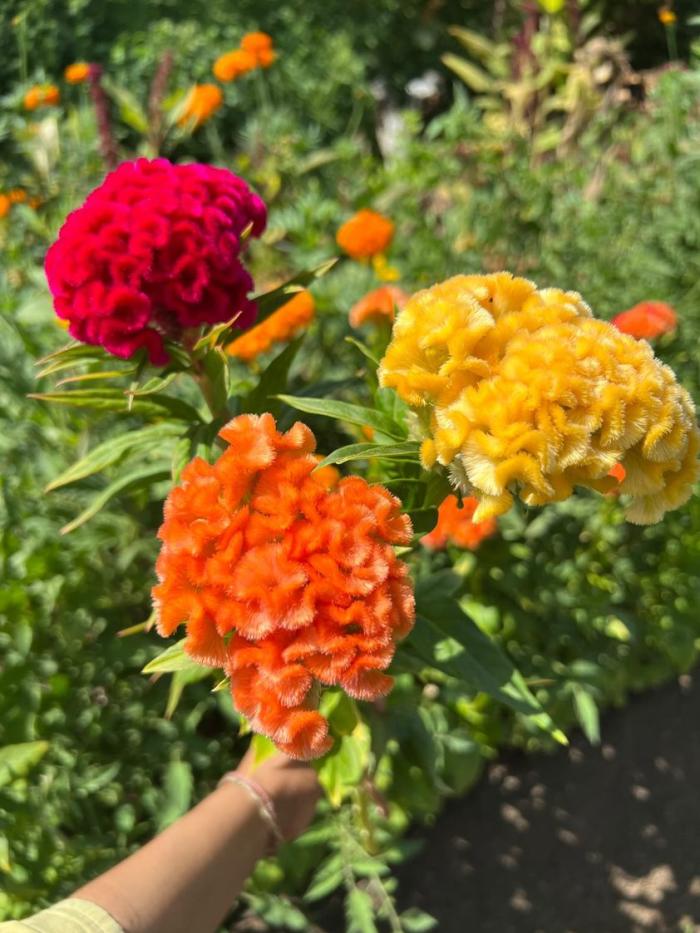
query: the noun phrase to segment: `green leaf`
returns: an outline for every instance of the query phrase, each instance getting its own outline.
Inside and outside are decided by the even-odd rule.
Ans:
[[[258,414],[269,411],[276,415],[280,406],[275,397],[285,390],[287,386],[289,370],[303,342],[303,336],[298,338],[291,343],[271,361],[261,375],[257,384],[242,400],[241,411]]]
[[[62,392],[40,393],[30,393],[28,397],[56,404],[89,408],[100,411],[112,411],[135,414],[147,417],[172,417],[190,423],[196,423],[202,420],[196,409],[180,399],[156,393],[144,400],[137,397],[130,396],[121,389],[94,389],[90,388]]]
[[[104,75],[101,80],[102,85],[107,93],[118,105],[120,117],[127,125],[141,134],[148,134],[149,124],[147,116],[137,98],[128,90],[112,82]]]
[[[157,815],[156,822],[157,831],[161,831],[187,812],[191,803],[193,787],[193,779],[190,765],[185,761],[173,760],[168,765],[165,776],[164,785],[165,800]]]
[[[67,377],[61,380],[56,383],[56,388],[70,384],[92,381],[106,380],[129,375],[135,372],[135,369],[114,370],[100,371],[85,373],[79,375]]]
[[[367,408],[340,401],[299,396],[279,395],[278,398],[290,407],[308,414],[313,414],[332,418],[359,426],[368,426],[390,437],[403,439],[406,432],[389,417],[372,409]]]
[[[488,66],[496,54],[497,48],[495,44],[491,41],[477,32],[458,26],[453,26],[448,29],[449,34],[456,38],[460,43],[470,54],[484,62]]]
[[[168,464],[164,465],[161,463],[154,466],[143,467],[127,473],[107,486],[102,492],[93,499],[90,505],[74,519],[60,529],[60,534],[65,535],[79,527],[96,515],[108,502],[118,494],[144,487],[170,478],[170,469]]]
[[[179,670],[173,673],[170,683],[168,698],[164,715],[166,719],[171,719],[178,705],[185,687],[190,684],[198,682],[210,675],[210,669],[197,665],[195,667],[186,669]]]
[[[391,444],[357,443],[339,448],[319,463],[316,469],[332,464],[341,464],[347,462],[375,458],[383,460],[409,460],[417,462],[419,458],[419,443],[412,441],[406,441],[401,443]]]
[[[37,361],[35,365],[42,367],[36,377],[41,378],[83,362],[106,362],[109,358],[105,351],[100,347],[72,342],[56,350]]]
[[[267,759],[276,753],[277,749],[273,742],[268,738],[259,734],[255,734],[251,741],[251,748],[253,752],[253,762],[256,767],[261,764]]]
[[[407,933],[427,933],[437,927],[438,921],[433,917],[417,908],[414,907],[409,909],[400,915],[401,928]]]
[[[200,360],[207,378],[210,394],[209,403],[214,412],[226,412],[230,386],[230,375],[227,354],[219,347],[210,347]]]
[[[441,56],[442,63],[451,70],[473,91],[477,93],[485,93],[492,92],[495,88],[495,81],[484,71],[472,63],[462,58],[451,53],[446,53]]]
[[[437,523],[438,517],[438,511],[434,506],[427,508],[421,508],[408,511],[408,514],[411,519],[414,534],[419,535],[428,533],[434,529]]]
[[[577,719],[584,733],[591,744],[596,745],[600,744],[600,730],[599,713],[597,705],[590,692],[578,684],[573,684],[572,691],[575,711]]]
[[[326,690],[321,698],[320,711],[328,721],[331,734],[337,736],[350,735],[360,723],[357,707],[354,701],[341,690]]]
[[[184,648],[186,638],[168,646],[160,655],[148,662],[142,670],[142,674],[151,674],[156,673],[160,674],[192,669],[193,667],[202,667],[195,662],[185,653]]]
[[[41,759],[49,749],[49,743],[45,741],[34,741],[0,747],[0,787],[7,785],[16,778],[24,777]]]
[[[480,630],[454,599],[438,595],[431,589],[427,598],[420,584],[416,587],[417,619],[414,629],[406,643],[424,660],[430,665],[462,682],[468,690],[484,692],[527,717],[536,726],[546,732],[562,744],[568,744],[566,737],[557,727],[528,688],[521,674],[496,643]]]
[[[3,834],[0,833],[0,872],[7,873],[11,872],[12,868],[10,860],[9,843],[7,837]]]
[[[163,423],[134,430],[110,439],[96,446],[84,457],[74,463],[45,487],[45,491],[48,492],[90,476],[119,461],[126,452],[154,445],[160,445],[165,441],[178,436],[182,433],[182,426],[178,424]]]
[[[321,863],[314,875],[308,888],[304,895],[304,901],[313,902],[325,897],[341,885],[344,880],[343,860],[340,854],[334,853]]]
[[[378,368],[381,362],[376,358],[365,344],[358,339],[352,336],[345,336],[345,341],[355,347],[366,358]]]
[[[378,929],[374,921],[374,912],[372,899],[367,892],[357,887],[352,887],[345,899],[345,911],[347,923],[346,929],[348,933],[377,933]]]
[[[319,780],[332,806],[339,807],[344,799],[355,789],[363,777],[369,761],[370,743],[370,734],[366,726],[360,723],[351,735],[345,735],[335,741],[334,747],[316,764]]]

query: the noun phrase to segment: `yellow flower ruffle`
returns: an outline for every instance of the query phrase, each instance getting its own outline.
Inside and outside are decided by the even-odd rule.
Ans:
[[[481,521],[508,511],[516,494],[530,506],[568,498],[577,484],[605,492],[618,482],[607,474],[619,462],[627,472],[619,491],[631,497],[626,517],[634,523],[651,524],[689,499],[697,476],[700,439],[693,402],[670,369],[655,358],[649,345],[623,334],[607,323],[595,319],[579,294],[555,289],[539,289],[531,282],[505,272],[488,275],[457,276],[414,295],[397,317],[390,345],[380,367],[380,384],[392,388],[417,411],[424,437],[420,454],[425,467],[441,462],[466,493],[476,495],[480,503],[473,520]]]

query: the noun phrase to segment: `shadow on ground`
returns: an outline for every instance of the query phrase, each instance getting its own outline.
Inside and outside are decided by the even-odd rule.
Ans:
[[[636,698],[626,709],[609,713],[603,721],[602,746],[590,747],[582,736],[574,738],[571,748],[548,758],[516,756],[491,766],[478,787],[466,798],[449,803],[433,828],[420,855],[402,869],[398,901],[402,909],[415,904],[437,917],[441,933],[646,933],[695,933],[700,930],[700,674],[678,684]]]

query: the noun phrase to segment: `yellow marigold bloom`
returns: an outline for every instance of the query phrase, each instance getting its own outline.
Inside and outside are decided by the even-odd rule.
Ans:
[[[197,128],[207,121],[223,102],[223,95],[220,88],[212,84],[202,84],[193,86],[184,102],[182,112],[178,120],[179,126]]]
[[[372,210],[363,209],[358,212],[340,227],[336,236],[337,243],[349,256],[355,259],[368,259],[384,252],[391,243],[394,233],[394,225],[391,220]]]
[[[90,64],[86,62],[76,62],[66,67],[64,74],[65,80],[70,84],[76,85],[77,84],[84,83],[88,78],[90,74]]]
[[[257,57],[252,53],[243,49],[236,49],[222,55],[215,62],[213,68],[213,73],[218,80],[224,83],[228,83],[253,70],[257,67],[258,63]]]
[[[0,218],[4,218],[9,212],[11,207],[11,203],[10,199],[7,195],[0,193]]]
[[[24,110],[32,111],[42,106],[57,105],[60,101],[60,93],[58,89],[55,85],[48,84],[44,85],[35,85],[26,92],[23,101]]]
[[[457,276],[414,295],[397,317],[391,342],[380,367],[380,384],[391,387],[416,410],[423,434],[422,461],[427,468],[438,462],[446,466],[462,490],[479,498],[475,522],[507,512],[515,494],[531,506],[568,498],[576,484],[607,492],[617,482],[608,472],[620,463],[626,474],[618,489],[631,497],[627,518],[639,524],[653,523],[688,499],[698,475],[700,440],[693,403],[670,369],[655,358],[649,345],[623,334],[606,322],[593,319],[589,308],[578,293],[538,288],[533,283],[505,272],[481,276]]]
[[[228,353],[243,360],[249,361],[266,351],[276,342],[284,342],[290,340],[313,319],[315,311],[315,303],[310,291],[302,290],[258,325],[246,331],[226,348]]]
[[[665,26],[674,25],[677,21],[677,14],[671,9],[663,6],[658,12],[659,21]]]

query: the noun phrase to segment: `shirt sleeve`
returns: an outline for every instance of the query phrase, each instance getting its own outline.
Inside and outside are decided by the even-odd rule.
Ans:
[[[20,921],[11,921],[0,924],[0,933],[125,933],[107,911],[92,902],[77,898],[68,898],[47,909]]]

